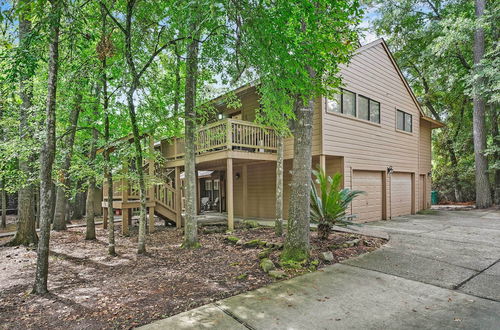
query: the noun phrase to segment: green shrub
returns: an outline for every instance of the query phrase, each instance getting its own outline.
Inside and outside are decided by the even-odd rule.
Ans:
[[[346,218],[347,209],[353,200],[359,195],[364,193],[363,191],[346,189],[340,189],[342,179],[342,175],[338,173],[331,177],[326,175],[322,168],[318,171],[312,171],[316,178],[311,185],[311,221],[318,224],[318,235],[320,239],[327,239],[331,230],[331,225],[338,225],[342,226],[353,225],[357,225]],[[319,193],[316,187],[317,183],[319,186]]]

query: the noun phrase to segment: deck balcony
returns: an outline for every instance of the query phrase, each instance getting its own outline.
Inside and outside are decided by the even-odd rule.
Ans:
[[[274,129],[251,122],[233,119],[225,119],[207,125],[202,127],[197,131],[196,142],[196,147],[197,163],[207,160],[231,158],[274,160],[277,149],[278,141],[278,136]],[[185,146],[184,138],[173,138],[162,146],[162,152],[167,161],[175,163],[170,166],[177,166],[184,162]]]

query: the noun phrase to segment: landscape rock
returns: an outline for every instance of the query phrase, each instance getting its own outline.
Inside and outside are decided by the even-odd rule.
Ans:
[[[239,241],[241,240],[237,237],[233,236],[229,236],[225,237],[225,240],[233,244],[237,244],[238,240]]]
[[[257,221],[253,220],[244,220],[243,223],[244,227],[248,229],[256,228],[260,227],[259,223]]]
[[[323,260],[328,262],[332,262],[334,259],[332,252],[328,251],[326,252],[322,252],[320,255],[321,259],[323,259]]]
[[[268,272],[268,275],[276,279],[281,279],[287,277],[286,273],[284,271],[276,270],[272,270]]]
[[[261,259],[268,258],[272,251],[272,249],[270,248],[266,248],[268,249],[265,249],[259,252],[258,256],[260,260]]]
[[[276,268],[274,264],[270,259],[266,258],[265,258],[261,260],[260,265],[260,266],[264,272],[268,273],[270,271],[275,269]]]
[[[268,243],[259,239],[255,239],[255,240],[248,241],[244,243],[243,244],[244,247],[252,248],[260,246],[264,246]]]
[[[236,245],[243,245],[244,243],[245,242],[241,239],[239,239],[236,243]]]
[[[356,246],[360,243],[360,239],[355,239],[348,241],[344,243],[345,247],[351,247]]]

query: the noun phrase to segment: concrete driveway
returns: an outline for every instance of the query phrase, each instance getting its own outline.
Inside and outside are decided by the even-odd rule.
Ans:
[[[449,328],[478,329],[500,329],[500,211],[442,211],[432,215],[418,215],[374,223],[364,226],[364,230],[373,229],[389,233],[391,238],[386,246],[372,253],[338,264],[327,267],[322,271],[315,272],[198,308],[149,325],[144,329],[368,329],[437,329]]]

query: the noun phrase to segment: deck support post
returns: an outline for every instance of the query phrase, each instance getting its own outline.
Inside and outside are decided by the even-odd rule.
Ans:
[[[177,228],[181,228],[182,224],[182,199],[181,182],[180,177],[181,169],[179,166],[175,167],[175,201],[176,219],[175,218]]]
[[[197,215],[201,214],[201,203],[200,186],[198,172],[195,165],[195,171],[196,189],[196,213]]]
[[[154,207],[152,206],[148,208],[149,214],[149,220],[148,233],[150,234],[154,232],[155,230],[155,222]]]
[[[108,223],[108,207],[104,207],[102,208],[103,216],[103,228],[106,229],[107,229]],[[108,197],[108,204],[108,206],[110,202]]]
[[[319,156],[320,160],[319,158],[319,164],[320,168],[325,172],[326,175],[326,155],[323,155],[323,154]]]
[[[248,210],[247,210],[248,190],[248,179],[247,175],[248,171],[248,167],[245,163],[242,167],[242,174],[243,186],[242,201],[243,215],[243,219],[247,219],[248,213],[247,215]]]
[[[226,181],[226,188],[227,208],[227,212],[228,230],[232,231],[233,229],[234,231],[234,218],[233,195],[233,159],[231,158],[227,158]]]

